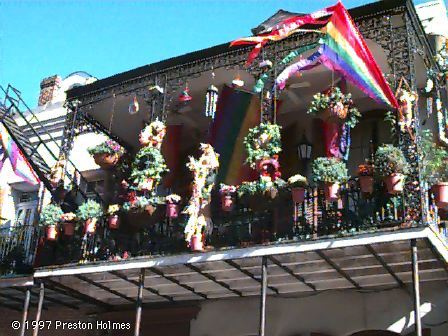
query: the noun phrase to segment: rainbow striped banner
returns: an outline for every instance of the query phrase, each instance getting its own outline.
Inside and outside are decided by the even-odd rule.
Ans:
[[[322,45],[320,49],[322,55],[320,59],[321,63],[333,70],[341,73],[344,77],[362,90],[367,95],[377,101],[398,109],[398,104],[395,97],[385,79],[383,74],[372,55],[365,41],[353,22],[349,14],[341,2],[327,9],[333,13],[327,25],[323,30],[326,34],[321,38],[320,42]]]
[[[17,145],[10,136],[4,125],[0,123],[0,143],[3,148],[4,156],[10,160],[13,170],[16,175],[20,177],[26,182],[32,184],[38,184],[40,181],[38,177],[32,168],[29,163],[20,150]]]
[[[244,164],[246,157],[243,142],[250,128],[254,127],[260,123],[260,100],[258,96],[252,93],[234,89],[225,85],[219,97],[216,116],[210,130],[209,137],[209,142],[220,155],[220,167],[218,172],[217,181],[223,183],[230,185],[235,185],[239,184],[243,181],[248,181],[253,180],[256,176],[249,166]]]

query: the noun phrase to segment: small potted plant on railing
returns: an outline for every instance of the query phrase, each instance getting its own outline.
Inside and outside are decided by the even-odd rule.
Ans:
[[[49,204],[43,208],[42,213],[41,211],[40,217],[39,224],[46,227],[46,234],[47,240],[51,241],[56,240],[58,231],[57,230],[57,226],[61,219],[63,212],[59,206],[55,204]]]
[[[124,153],[124,148],[113,140],[109,139],[96,146],[92,147],[88,149],[89,154],[93,156],[95,163],[103,169],[110,169],[114,167],[118,162],[120,158]]]
[[[62,214],[61,218],[62,222],[62,228],[65,236],[73,236],[75,231],[75,227],[74,223],[76,219],[76,215],[74,213],[70,212],[71,213],[66,213]]]
[[[373,179],[374,172],[373,165],[368,162],[361,164],[358,167],[358,173],[359,181],[361,192],[368,194],[370,194],[373,192],[374,178]]]
[[[351,128],[355,127],[358,122],[361,115],[358,109],[354,106],[352,98],[350,93],[345,94],[337,87],[332,87],[327,93],[318,93],[314,95],[310,106],[307,112],[324,120],[328,120],[341,123],[345,122],[345,124]]]
[[[120,219],[119,215],[120,207],[118,204],[111,204],[113,205],[109,205],[107,212],[108,218],[107,217],[108,228],[114,230],[119,228],[120,224]]]
[[[170,219],[179,217],[178,216],[178,209],[181,198],[179,195],[175,194],[171,194],[165,197],[166,207],[166,214],[167,218],[171,218]]]
[[[315,159],[312,166],[312,170],[313,178],[314,182],[324,183],[324,188],[325,196],[327,201],[334,201],[338,199],[338,195],[340,188],[340,184],[346,182],[349,178],[347,168],[344,162],[336,158],[319,157]]]
[[[268,209],[278,197],[281,191],[285,190],[286,186],[286,182],[282,179],[278,178],[273,180],[268,176],[260,176],[259,180],[248,182],[244,182],[239,186],[237,190],[238,196],[242,201],[243,203],[247,203],[250,208],[255,211],[260,211]]]
[[[220,187],[221,203],[221,207],[223,211],[228,212],[232,211],[234,206],[234,202],[233,198],[235,193],[236,193],[237,187],[232,185],[221,184]]]
[[[305,189],[308,185],[308,183],[307,178],[299,174],[297,174],[292,176],[287,180],[288,186],[288,187],[291,191],[292,199],[295,204],[304,202],[305,193]]]
[[[405,178],[409,170],[409,165],[402,151],[398,148],[389,144],[385,144],[378,148],[375,154],[374,167],[376,175],[383,178],[387,190],[389,194],[397,194],[403,192]]]
[[[91,234],[95,233],[96,229],[96,225],[98,220],[103,214],[103,210],[100,204],[93,200],[90,199],[85,202],[79,206],[76,214],[79,219],[83,221],[84,227],[84,233],[87,234],[87,233]]]

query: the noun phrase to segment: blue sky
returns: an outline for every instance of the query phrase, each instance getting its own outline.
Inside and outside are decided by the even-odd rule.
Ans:
[[[97,77],[102,78],[140,66],[171,57],[230,41],[237,38],[250,35],[250,29],[254,27],[281,8],[286,10],[298,12],[308,12],[334,4],[336,0],[307,1],[255,0],[243,0],[125,1],[89,1],[85,0],[59,1],[0,0],[0,84],[4,85],[10,83],[21,91],[29,106],[35,106],[39,92],[40,79],[57,73],[63,77],[75,71],[83,70]],[[342,1],[347,8],[359,6],[372,1]],[[426,1],[414,1],[420,3]]]

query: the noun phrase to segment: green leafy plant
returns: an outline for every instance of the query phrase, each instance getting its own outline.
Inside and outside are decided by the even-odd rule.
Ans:
[[[103,154],[116,154],[121,157],[124,153],[125,151],[123,147],[113,140],[109,139],[96,146],[88,148],[88,151],[90,155]]]
[[[393,174],[401,174],[406,175],[409,171],[409,165],[402,151],[398,148],[392,145],[386,144],[379,146],[375,154],[374,162],[374,166],[375,172],[377,176],[384,177],[389,176]]]
[[[89,219],[99,218],[99,217],[103,216],[103,210],[101,205],[97,202],[93,200],[90,199],[80,205],[76,213],[76,216],[81,220],[85,221]]]
[[[43,209],[40,214],[39,224],[42,226],[54,225],[58,224],[61,220],[61,217],[63,214],[61,207],[55,204],[50,204],[43,208]]]
[[[421,141],[421,150],[423,163],[422,166],[422,177],[431,185],[433,185],[442,182],[448,182],[448,151],[443,147],[438,145],[434,142],[434,138],[432,132],[426,129],[422,134]]]
[[[281,128],[279,125],[266,123],[261,123],[259,126],[249,129],[248,133],[244,140],[244,144],[247,154],[246,162],[253,168],[255,168],[258,161],[266,158],[270,158],[281,152],[281,136],[280,132]]]
[[[347,181],[349,179],[348,172],[346,165],[344,162],[336,158],[319,157],[314,160],[312,166],[312,177],[314,182],[342,183]]]
[[[358,109],[354,106],[351,94],[350,93],[344,94],[338,87],[334,87],[327,93],[318,93],[313,96],[313,99],[307,113],[314,115],[320,114],[322,112],[328,109],[335,109],[339,111],[338,115],[341,119],[345,119],[345,124],[351,128],[355,127],[358,122],[361,115]]]
[[[252,196],[257,195],[261,195],[271,193],[276,194],[284,188],[286,187],[286,183],[283,179],[278,178],[273,181],[268,177],[267,178],[262,176],[258,180],[249,182],[244,182],[238,187],[237,192],[239,197]]]
[[[147,179],[152,178],[156,184],[161,180],[163,175],[169,171],[166,164],[163,156],[158,148],[150,147],[142,147],[137,154],[133,163],[130,178],[133,184],[131,187],[132,190],[140,190],[140,187]]]

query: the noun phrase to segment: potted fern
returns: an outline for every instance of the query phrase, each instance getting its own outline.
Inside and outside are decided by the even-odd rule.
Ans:
[[[113,140],[109,139],[96,146],[92,147],[88,149],[89,154],[93,156],[95,163],[103,169],[110,169],[114,167],[118,162],[121,157],[125,152],[123,147]]]
[[[345,163],[337,158],[332,158],[320,157],[315,159],[312,165],[312,169],[313,181],[317,183],[323,183],[324,187],[325,197],[327,201],[333,201],[337,200],[340,188],[340,184],[348,181],[349,178],[347,168]]]
[[[83,221],[84,227],[84,233],[88,233],[93,234],[96,230],[96,225],[98,220],[103,214],[103,210],[100,204],[93,200],[90,199],[85,202],[79,206],[76,214],[79,219]]]
[[[308,181],[307,181],[306,177],[303,176],[299,174],[297,174],[292,176],[287,180],[288,186],[288,187],[291,191],[292,199],[295,204],[304,202],[305,193],[305,189],[308,185]]]
[[[56,240],[58,231],[57,230],[57,224],[61,221],[61,217],[63,214],[63,212],[59,205],[54,204],[50,204],[43,208],[40,215],[39,224],[42,226],[46,227],[46,234],[47,240],[53,241]]]
[[[409,165],[402,151],[398,148],[390,144],[386,144],[379,147],[376,152],[374,162],[375,166],[374,167],[376,175],[383,179],[388,193],[391,194],[397,194],[403,192],[405,178],[409,170]]]

